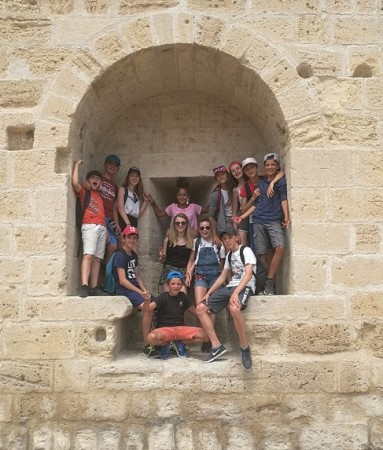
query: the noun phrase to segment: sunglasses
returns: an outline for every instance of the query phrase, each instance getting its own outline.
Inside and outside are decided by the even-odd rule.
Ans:
[[[199,229],[200,231],[207,230],[207,231],[211,229],[211,227],[209,226],[204,226],[206,227],[201,226]]]
[[[188,223],[185,221],[175,221],[175,225],[179,225],[178,226],[182,225],[186,225]]]

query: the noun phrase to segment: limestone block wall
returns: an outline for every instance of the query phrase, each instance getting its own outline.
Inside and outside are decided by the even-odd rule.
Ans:
[[[381,448],[380,358],[383,251],[382,51],[383,25],[380,4],[377,0],[312,1],[250,0],[168,0],[158,1],[136,0],[5,0],[0,3],[0,349],[4,393],[0,409],[1,448],[159,448],[163,439],[174,448],[239,448],[241,441],[246,448]],[[288,235],[288,249],[277,285],[286,309],[301,301],[320,310],[319,316],[295,317],[293,326],[283,314],[277,321],[255,329],[254,350],[264,337],[271,340],[262,351],[263,361],[250,377],[238,373],[239,391],[230,383],[231,365],[219,367],[219,386],[230,385],[232,402],[213,392],[208,401],[217,401],[217,410],[196,407],[204,385],[187,385],[195,394],[196,420],[200,425],[199,433],[187,427],[189,405],[180,386],[168,404],[157,391],[158,409],[144,408],[132,422],[141,427],[148,416],[155,417],[155,428],[140,435],[135,428],[120,427],[131,407],[144,401],[137,382],[126,403],[96,382],[88,383],[88,374],[100,356],[113,361],[127,345],[126,327],[135,326],[121,304],[111,301],[111,310],[85,307],[89,318],[79,315],[74,295],[78,286],[79,263],[74,218],[74,200],[69,177],[73,160],[83,158],[86,168],[101,167],[106,153],[118,153],[123,163],[117,182],[121,183],[131,164],[141,167],[145,185],[162,206],[171,201],[176,176],[189,176],[195,198],[204,205],[213,182],[210,172],[213,166],[250,155],[259,159],[268,151],[280,151],[288,182],[291,225]],[[155,253],[165,228],[148,209],[140,223],[140,249],[143,274],[155,292],[159,269]],[[265,383],[253,387],[276,354],[283,354],[289,370],[273,369],[289,387],[290,402],[278,401],[274,408],[263,399],[273,397]],[[290,358],[292,352],[314,367],[304,381],[293,382],[302,369]],[[214,436],[200,421],[208,412],[221,414]],[[327,318],[331,298],[341,299],[344,309],[335,322]],[[104,401],[120,405],[114,415],[111,406],[101,419],[94,412]],[[139,373],[147,376],[147,366],[134,372],[134,360],[127,370],[135,373],[122,381],[123,390]],[[274,304],[258,300],[256,314],[272,314]],[[339,355],[349,369],[336,365],[334,384],[327,369]],[[319,379],[331,380],[324,386],[316,386],[302,398],[302,388]],[[156,374],[168,383],[175,374],[160,370]],[[75,414],[67,413],[79,398],[85,399]],[[238,398],[247,404],[249,392],[256,402],[239,409]],[[218,428],[231,422],[231,429],[220,438]],[[166,411],[182,403],[176,417]],[[307,405],[296,412],[290,405]],[[84,410],[87,424],[79,425]],[[246,427],[241,428],[239,418],[246,418]],[[66,371],[66,360],[76,361]],[[102,393],[93,398],[98,385]]]

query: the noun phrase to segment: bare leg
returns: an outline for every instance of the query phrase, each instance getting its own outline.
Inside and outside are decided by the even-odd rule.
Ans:
[[[149,341],[148,342],[148,337],[151,331],[153,314],[153,311],[148,311],[150,312],[145,312],[143,313],[142,326],[143,340],[146,345]],[[141,312],[142,310],[142,305],[141,304],[138,308]]]
[[[247,241],[248,233],[247,231],[240,230],[239,233],[240,241],[241,245],[247,246],[248,245]]]
[[[90,278],[90,288],[92,289],[96,287],[98,283],[99,272],[100,272],[101,259],[94,256],[93,256],[91,265]]]
[[[213,321],[211,316],[215,314],[209,314],[207,306],[201,303],[197,307],[197,312],[199,320],[212,344],[214,348],[218,347],[221,344],[216,334]]]
[[[233,319],[234,325],[235,328],[238,336],[240,345],[242,348],[246,348],[247,346],[246,336],[245,331],[245,321],[239,307],[234,305],[229,307],[230,313]]]
[[[82,285],[88,285],[91,269],[93,256],[88,254],[84,254],[82,259],[81,266],[81,279]]]
[[[283,258],[284,252],[285,251],[284,247],[276,247],[272,258],[269,267],[268,274],[268,278],[273,279],[274,279],[275,276]]]
[[[201,303],[203,298],[205,295],[208,289],[202,286],[198,286],[194,288],[196,305],[197,306]]]

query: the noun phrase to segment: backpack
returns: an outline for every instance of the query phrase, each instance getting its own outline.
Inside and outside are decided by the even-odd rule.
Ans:
[[[120,248],[122,249],[118,249],[114,252],[106,265],[105,272],[104,287],[110,295],[114,295],[116,290],[116,280],[114,276],[113,265],[115,256],[117,251],[121,252],[126,253],[124,249]]]
[[[81,201],[79,196],[76,197],[76,227],[80,229],[82,225],[83,218],[86,210],[88,207],[90,203],[91,194],[90,190],[85,190],[85,194],[83,203],[81,205]]]
[[[256,259],[256,267],[255,272],[253,269],[253,273],[255,277],[255,295],[259,295],[264,289],[267,278],[267,269],[264,263],[255,255]],[[240,256],[243,266],[245,266],[244,251],[245,246],[240,245]],[[228,260],[231,267],[232,250],[228,254]]]
[[[80,231],[82,224],[83,218],[86,210],[90,204],[91,194],[90,190],[85,190],[84,200],[82,204],[79,196],[76,197],[76,209],[75,213],[76,221],[76,226]],[[79,257],[82,249],[82,239],[80,239],[79,247],[78,248],[77,257]]]

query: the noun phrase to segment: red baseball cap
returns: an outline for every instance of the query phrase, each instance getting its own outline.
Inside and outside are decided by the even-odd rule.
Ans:
[[[129,225],[128,226],[127,225],[123,231],[123,235],[130,235],[134,234],[138,236],[139,234],[138,229],[136,227]]]

